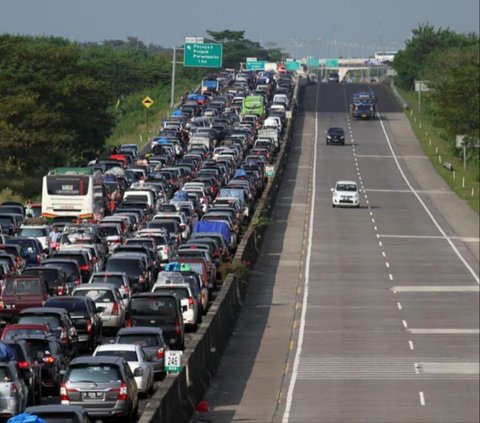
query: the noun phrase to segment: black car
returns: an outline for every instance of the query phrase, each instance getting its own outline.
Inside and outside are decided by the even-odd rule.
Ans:
[[[68,366],[69,360],[65,354],[61,345],[57,338],[53,335],[26,335],[21,337],[26,343],[30,356],[34,357],[38,362],[40,367],[40,376],[42,391],[48,390],[53,394],[58,394],[62,378]]]
[[[77,406],[58,404],[54,404],[50,405],[42,405],[25,408],[25,413],[37,416],[50,423],[91,423],[92,421],[83,407]]]
[[[45,307],[63,308],[68,311],[78,334],[78,339],[79,347],[88,351],[93,351],[102,340],[102,331],[103,327],[102,320],[99,313],[97,312],[95,304],[90,297],[68,296],[58,296],[49,298],[45,303]]]
[[[179,300],[175,295],[169,294],[145,293],[142,293],[132,296],[127,312],[126,327],[141,326],[150,326],[159,327],[162,329],[165,339],[169,344],[172,349],[184,349],[184,329],[183,316]]]
[[[78,334],[68,311],[63,308],[53,307],[32,307],[21,310],[15,318],[15,323],[20,323],[27,324],[32,323],[49,325],[53,333],[62,345],[66,354],[70,359],[78,355]]]
[[[77,261],[66,258],[56,257],[54,258],[49,258],[44,260],[41,265],[43,267],[51,267],[60,268],[64,270],[67,274],[67,281],[70,293],[74,288],[82,283],[82,276],[81,272],[80,267]]]
[[[38,362],[34,356],[32,356],[31,351],[27,345],[27,341],[20,339],[1,340],[3,344],[7,345],[15,352],[17,369],[21,378],[23,379],[29,391],[28,398],[28,404],[32,405],[40,403],[41,399],[41,382],[40,367]]]
[[[146,260],[139,255],[135,256],[129,256],[124,253],[116,255],[112,255],[107,261],[105,271],[110,272],[123,272],[127,274],[133,293],[138,292],[142,292],[148,289],[147,284],[149,283],[148,276],[149,271],[146,264]]]
[[[326,132],[326,143],[327,145],[334,144],[345,145],[345,134],[343,128],[337,127],[330,127]]]
[[[22,275],[37,276],[45,280],[49,291],[50,295],[68,295],[70,292],[70,287],[68,283],[68,279],[67,274],[63,269],[59,267],[41,266],[36,266],[25,269],[22,273]]]

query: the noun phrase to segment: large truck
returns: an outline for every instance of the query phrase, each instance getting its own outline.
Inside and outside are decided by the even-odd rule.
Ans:
[[[356,92],[353,96],[351,109],[352,117],[356,119],[374,119],[376,115],[376,98],[375,94],[371,91],[363,91],[361,92]]]
[[[219,90],[220,86],[220,82],[215,79],[203,79],[201,83],[201,94],[203,95],[206,93],[217,93]]]

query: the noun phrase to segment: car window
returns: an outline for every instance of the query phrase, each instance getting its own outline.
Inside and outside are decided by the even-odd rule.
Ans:
[[[10,369],[7,367],[2,367],[4,366],[0,367],[0,382],[7,382],[11,381],[11,376]]]
[[[4,295],[42,295],[41,285],[40,287],[40,281],[36,280],[17,280],[15,285],[13,281],[7,281],[3,290]]]
[[[3,334],[2,335],[5,340],[11,340],[17,337],[21,337],[27,335],[27,336],[32,335],[43,335],[47,333],[43,330],[39,329],[16,329],[8,330],[10,329],[5,329]]]
[[[176,315],[176,309],[175,298],[142,297],[138,298],[133,298],[131,301],[130,310],[133,315],[142,316],[154,315],[167,316]]]
[[[93,300],[95,302],[114,302],[115,300],[113,292],[109,290],[95,289],[88,290],[86,289],[82,289],[80,290],[76,290],[74,293],[75,296],[87,296]]]
[[[60,298],[48,299],[47,303],[48,307],[57,307],[66,309],[69,312],[74,314],[76,312],[86,312],[86,303],[80,299],[73,299],[64,300]]]
[[[95,355],[98,356],[112,356],[124,358],[127,361],[138,361],[138,359],[136,351],[129,351],[109,350],[102,350],[97,352]]]
[[[92,278],[92,283],[110,283],[118,287],[123,285],[123,277],[119,275],[107,275],[109,276],[103,275],[94,275]]]
[[[71,367],[68,376],[65,378],[71,383],[92,382],[99,383],[122,382],[122,378],[121,374],[117,366],[103,365],[90,365],[83,367],[76,367],[78,366]]]
[[[60,319],[57,315],[41,314],[33,314],[31,315],[20,315],[18,318],[18,323],[23,324],[43,324],[47,325],[51,328],[54,329],[63,325]]]

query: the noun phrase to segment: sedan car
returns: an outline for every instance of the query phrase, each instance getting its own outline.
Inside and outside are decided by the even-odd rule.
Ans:
[[[92,356],[111,356],[124,358],[127,362],[133,374],[136,373],[135,380],[140,393],[146,395],[153,390],[154,377],[152,364],[150,359],[145,352],[139,345],[131,344],[112,344],[108,345],[101,345],[97,347]],[[141,368],[141,372],[136,370]]]
[[[335,144],[341,145],[345,145],[345,136],[344,129],[340,127],[330,127],[326,132],[326,145]]]
[[[354,181],[343,180],[345,181],[337,181],[334,188],[330,189],[333,193],[332,200],[332,207],[342,206],[349,207],[360,207],[359,198],[359,192],[357,183]]]

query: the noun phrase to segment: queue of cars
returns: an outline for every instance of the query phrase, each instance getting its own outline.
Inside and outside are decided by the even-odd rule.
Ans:
[[[5,323],[0,340],[16,359],[4,359],[4,370],[12,380],[21,380],[16,389],[10,388],[12,401],[0,409],[0,416],[16,415],[29,405],[40,413],[54,412],[54,406],[38,406],[44,393],[58,395],[62,407],[83,407],[90,418],[116,418],[130,422],[138,412],[138,396],[152,393],[154,379],[165,375],[165,356],[168,350],[185,348],[185,331],[196,331],[222,282],[223,264],[230,261],[254,207],[266,184],[265,167],[273,161],[280,144],[294,83],[289,72],[223,72],[216,75],[220,88],[213,93],[190,93],[178,109],[160,124],[159,134],[149,142],[150,151],[143,155],[135,144],[123,144],[108,157],[95,159],[88,166],[104,173],[111,201],[108,215],[96,221],[59,217],[50,222],[56,230],[41,222],[29,226],[23,205],[12,203],[0,205],[1,242],[0,247],[0,317]],[[259,114],[242,115],[242,100],[252,95],[257,96],[264,106]]]

